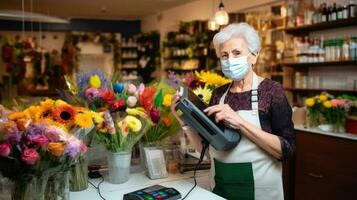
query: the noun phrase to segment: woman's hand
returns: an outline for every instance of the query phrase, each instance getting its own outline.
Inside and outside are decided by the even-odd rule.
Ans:
[[[210,115],[215,114],[215,119],[217,123],[218,123],[223,120],[225,122],[235,127],[239,128],[242,124],[244,122],[242,118],[227,104],[223,104],[221,105],[215,105],[207,108],[203,111],[206,112],[210,117]]]

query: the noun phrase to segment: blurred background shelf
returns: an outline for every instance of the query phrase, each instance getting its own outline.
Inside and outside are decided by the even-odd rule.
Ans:
[[[313,31],[317,31],[329,29],[347,27],[357,25],[357,19],[356,17],[354,18],[344,19],[333,21],[331,21],[320,23],[309,25],[300,26],[287,28],[285,29],[286,33],[296,35],[306,35]]]
[[[346,61],[337,61],[319,62],[302,63],[294,62],[284,62],[278,65],[281,65],[293,67],[311,67],[328,66],[333,66],[331,67],[340,66],[347,66],[352,65],[357,66],[357,60],[350,60]]]
[[[322,91],[333,93],[352,93],[357,94],[357,90],[353,90],[339,89],[335,89],[319,88],[283,88],[288,91],[304,93],[317,92],[324,92]]]

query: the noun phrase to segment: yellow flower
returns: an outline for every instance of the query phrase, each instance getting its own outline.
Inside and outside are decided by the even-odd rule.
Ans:
[[[163,103],[162,104],[167,107],[170,107],[172,99],[172,95],[171,94],[167,94],[164,96]]]
[[[40,119],[42,112],[43,114],[43,110],[41,106],[30,106],[30,107],[26,109],[23,111],[26,116],[27,117],[32,119],[35,123],[39,121],[41,118]]]
[[[101,81],[98,75],[94,75],[90,77],[89,84],[90,86],[97,89],[100,88],[101,84]]]
[[[315,103],[315,99],[313,98],[309,98],[305,100],[305,103],[307,107],[312,107]]]
[[[8,119],[12,121],[15,121],[22,118],[24,118],[27,116],[22,112],[13,112],[15,113],[10,113],[12,114],[8,115]]]
[[[56,100],[55,103],[55,107],[64,105],[68,105],[68,103],[62,100]]]
[[[41,107],[45,109],[43,110],[51,110],[55,107],[54,106],[55,101],[51,99],[47,99],[45,100],[40,102]]]
[[[118,122],[118,127],[120,128],[122,136],[125,137],[129,134],[129,130],[128,126],[125,122],[124,120]]]
[[[195,89],[194,92],[197,96],[201,98],[206,104],[209,104],[212,94],[212,91],[206,87],[202,88],[203,87],[199,87]]]
[[[74,120],[75,124],[82,128],[89,128],[93,125],[92,116],[90,112],[86,111],[79,113],[75,115],[75,119]]]
[[[325,101],[324,103],[323,101],[323,106],[326,108],[331,108],[332,106],[332,105],[331,101]]]
[[[40,122],[47,125],[50,125],[58,127],[65,131],[66,133],[68,132],[68,128],[64,125],[51,119],[45,119]]]
[[[103,118],[103,113],[102,113],[91,111],[91,114],[93,119],[96,124],[100,124],[103,123],[104,119]]]
[[[207,86],[219,87],[226,84],[230,82],[230,80],[225,78],[221,76],[216,73],[210,72],[208,71],[204,71],[198,72],[196,70],[195,74],[198,80],[206,84],[204,85]]]
[[[322,94],[322,95],[319,96],[320,101],[323,102],[327,100],[328,98],[328,96]]]
[[[137,118],[133,116],[132,116],[129,115],[124,118],[124,123],[126,123],[131,131],[135,132],[139,132],[141,130],[142,126],[142,125],[141,121]]]

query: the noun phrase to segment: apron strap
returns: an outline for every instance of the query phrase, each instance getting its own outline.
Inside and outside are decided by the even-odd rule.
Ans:
[[[253,73],[252,85],[251,96],[251,104],[252,110],[258,110],[258,87],[259,83],[258,76],[257,77],[256,73]],[[232,82],[228,88],[225,92],[220,99],[219,104],[224,104],[224,101],[228,92],[230,89],[233,83],[233,80]]]

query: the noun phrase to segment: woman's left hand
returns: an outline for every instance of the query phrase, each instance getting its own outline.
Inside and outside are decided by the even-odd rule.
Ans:
[[[215,119],[217,123],[223,120],[228,123],[234,126],[239,128],[243,122],[243,119],[227,104],[223,104],[221,105],[215,105],[207,108],[203,111],[206,112],[210,117],[210,115],[215,114]]]

